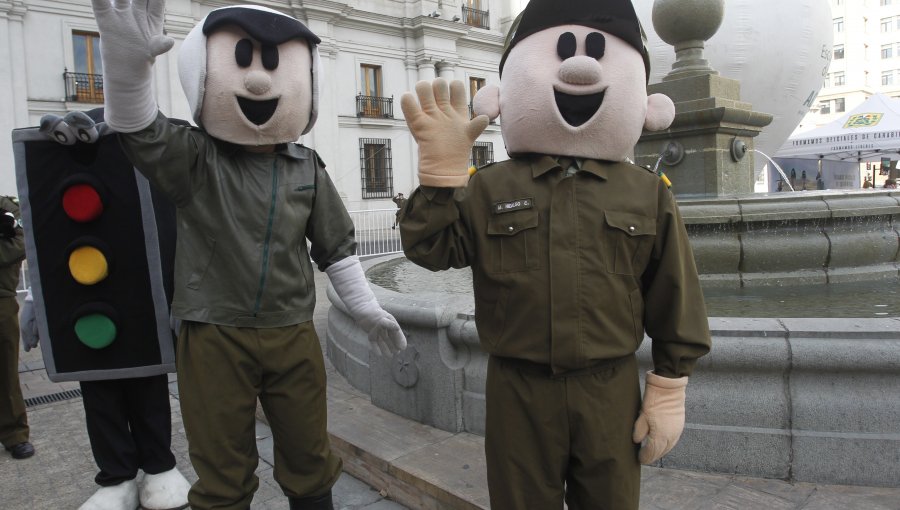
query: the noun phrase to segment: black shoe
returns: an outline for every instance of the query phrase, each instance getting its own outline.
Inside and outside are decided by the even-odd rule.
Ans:
[[[9,451],[14,459],[25,459],[30,457],[34,455],[35,451],[34,447],[31,443],[26,441],[6,448],[7,451]]]
[[[289,498],[289,506],[290,510],[334,510],[331,491],[321,496],[300,498]]]

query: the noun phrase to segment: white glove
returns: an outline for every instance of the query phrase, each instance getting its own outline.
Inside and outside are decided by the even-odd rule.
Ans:
[[[416,96],[408,92],[401,96],[401,107],[408,126],[418,145],[419,155],[419,180],[422,185],[438,187],[464,187],[469,180],[468,163],[474,143],[490,122],[486,115],[480,115],[470,120],[466,93],[462,82],[456,79],[448,84],[446,80],[439,78],[432,82],[420,81],[415,86]]]
[[[337,294],[346,306],[354,320],[367,332],[373,349],[381,355],[386,356],[392,355],[406,348],[407,342],[398,322],[392,315],[381,308],[369,286],[357,257],[352,256],[341,260],[325,269]]]
[[[669,452],[677,443],[683,431],[685,423],[685,409],[687,376],[675,379],[662,377],[647,371],[642,408],[633,430],[633,443],[644,442],[639,451],[639,460],[641,464],[652,464]]]
[[[34,311],[33,298],[29,287],[28,293],[23,303],[19,318],[20,326],[20,334],[24,350],[27,352],[38,345],[40,339]]]
[[[163,35],[163,28],[165,4],[163,0],[113,0],[92,0],[93,11],[101,34],[100,50],[103,64],[105,105],[104,118],[106,123],[116,131],[126,133],[138,131],[150,125],[157,116],[157,104],[152,89],[152,67],[156,57],[168,51],[175,44],[172,38]]]

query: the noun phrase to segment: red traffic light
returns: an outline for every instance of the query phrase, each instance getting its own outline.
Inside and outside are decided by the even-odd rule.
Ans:
[[[99,217],[103,211],[103,202],[100,195],[95,187],[85,183],[77,183],[70,186],[63,192],[62,203],[65,213],[73,220],[79,222],[87,222],[92,221]]]

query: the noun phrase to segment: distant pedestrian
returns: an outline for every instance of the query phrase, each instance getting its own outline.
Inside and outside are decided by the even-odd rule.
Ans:
[[[400,217],[401,213],[405,206],[407,202],[407,198],[404,197],[403,193],[399,193],[391,200],[396,204],[398,208],[395,214],[395,219],[393,224],[391,228],[396,230]]]
[[[14,197],[0,197],[0,350],[2,350],[2,374],[0,374],[0,441],[14,459],[25,459],[35,454],[34,446],[29,441],[29,430],[25,406],[18,377],[19,337],[18,304],[16,298],[21,263],[25,256],[24,235],[18,219],[19,207]]]
[[[806,170],[801,171],[801,188],[802,190],[806,190],[807,181],[807,177]]]

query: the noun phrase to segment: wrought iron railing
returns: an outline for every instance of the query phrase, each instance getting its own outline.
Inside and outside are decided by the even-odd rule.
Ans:
[[[393,118],[393,98],[359,95],[356,97],[357,111],[357,117],[376,118]]]
[[[348,211],[354,224],[357,243],[357,256],[369,256],[382,255],[402,252],[399,230],[396,226],[397,208],[383,209]]]
[[[489,29],[490,27],[489,11],[477,10],[464,5],[462,7],[462,19],[464,23],[471,26],[485,29]]]
[[[102,104],[104,100],[103,74],[76,73],[65,70],[63,74],[65,85],[65,96],[67,101]]]

